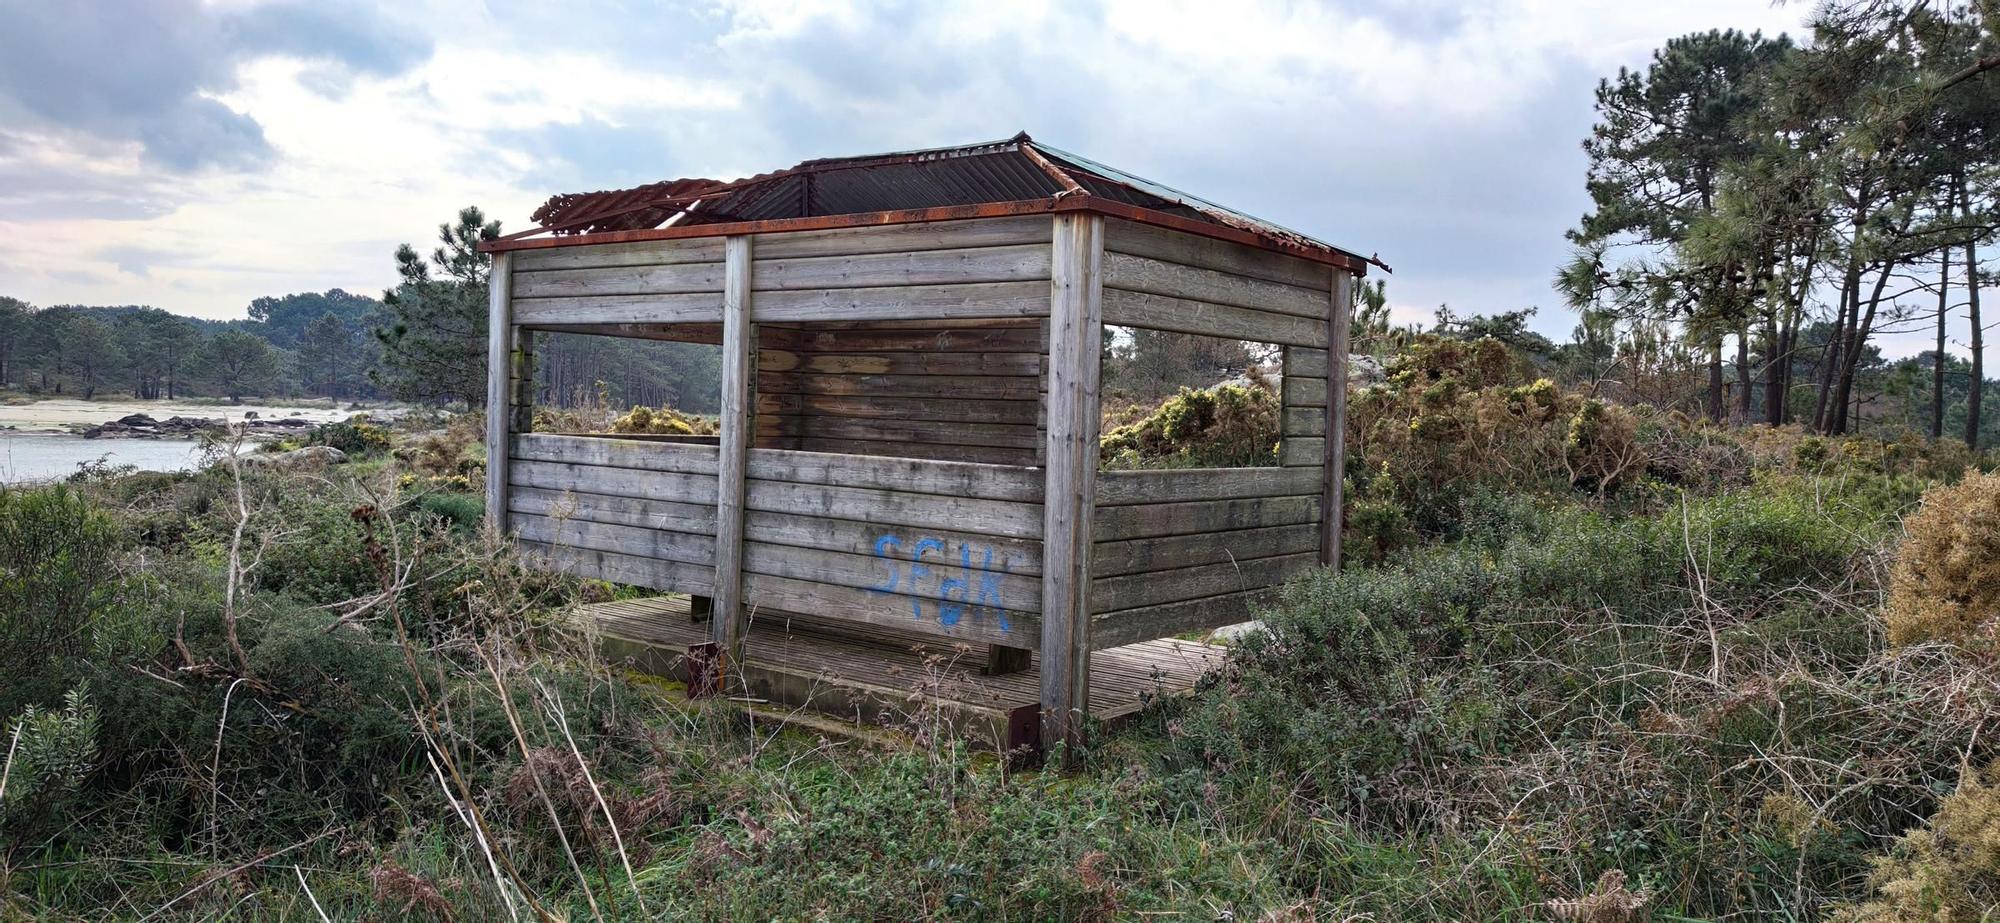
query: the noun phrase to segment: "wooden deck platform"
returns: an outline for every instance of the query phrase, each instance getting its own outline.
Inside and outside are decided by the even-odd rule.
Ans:
[[[749,620],[743,675],[749,696],[783,706],[802,708],[860,723],[894,727],[928,727],[941,719],[960,734],[1004,752],[1031,745],[1037,740],[1040,678],[1038,661],[1022,672],[984,675],[984,652],[931,637],[848,623],[834,626],[762,611]],[[1223,649],[1211,645],[1174,639],[1158,639],[1094,652],[1091,656],[1090,695],[1092,718],[1113,723],[1132,717],[1154,696],[1188,693],[1205,673],[1222,665]],[[690,681],[690,649],[708,641],[708,622],[693,617],[686,595],[580,606],[576,617],[595,626],[604,654],[652,674]]]

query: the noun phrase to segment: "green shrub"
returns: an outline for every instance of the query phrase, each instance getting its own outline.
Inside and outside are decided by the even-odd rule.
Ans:
[[[64,485],[29,489],[0,488],[0,714],[14,714],[30,703],[52,707],[69,687],[73,663],[87,652],[95,620],[109,602],[108,590],[115,578],[115,564],[125,540],[113,519],[76,490]]]
[[[32,704],[4,726],[5,793],[0,793],[0,830],[19,840],[31,831],[41,832],[47,821],[64,814],[72,805],[72,798],[97,759],[98,715],[85,686],[79,686],[64,694],[63,708],[46,710]]]
[[[1785,477],[1639,517],[1472,491],[1460,502],[1461,539],[1388,556],[1380,567],[1314,574],[1293,583],[1256,632],[1232,649],[1228,671],[1193,700],[1164,707],[1156,718],[1166,740],[1151,757],[1165,786],[1162,810],[1175,815],[1198,803],[1207,816],[1247,818],[1296,858],[1292,889],[1347,897],[1331,902],[1341,912],[1391,918],[1520,918],[1522,907],[1575,907],[1607,871],[1619,871],[1664,914],[1703,918],[1732,911],[1810,917],[1828,901],[1857,895],[1873,832],[1908,825],[1966,754],[1995,752],[1978,731],[2000,695],[1977,663],[1932,650],[1901,659],[1883,651],[1866,607],[1874,597],[1862,559],[1891,520],[1868,508],[1825,502],[1854,480]]]
[[[390,449],[392,441],[388,430],[381,426],[363,420],[351,419],[347,421],[323,424],[313,428],[304,439],[305,445],[329,446],[349,455],[358,456],[382,453]]]
[[[451,490],[441,490],[418,494],[412,502],[417,511],[434,516],[460,530],[468,532],[476,532],[485,518],[485,503],[483,495]]]

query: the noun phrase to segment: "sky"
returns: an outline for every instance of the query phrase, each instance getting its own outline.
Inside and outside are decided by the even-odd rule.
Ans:
[[[256,296],[338,287],[375,296],[393,281],[396,244],[427,244],[461,206],[477,205],[515,231],[547,196],[690,176],[737,178],[812,158],[995,140],[1025,129],[1039,140],[1380,258],[1394,269],[1387,289],[1399,320],[1428,322],[1439,303],[1465,314],[1538,307],[1536,329],[1562,340],[1574,324],[1549,282],[1570,251],[1564,235],[1587,209],[1582,151],[1598,79],[1645,63],[1666,38],[1714,27],[1797,33],[1811,5],[1753,0],[1290,3],[1075,0],[1068,2],[790,2],[786,0],[315,3],[172,0],[0,0],[0,292],[38,304],[145,304],[211,318],[240,318]]]

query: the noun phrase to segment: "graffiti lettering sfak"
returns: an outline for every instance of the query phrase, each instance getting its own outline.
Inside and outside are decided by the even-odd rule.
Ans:
[[[1003,555],[997,567],[992,547],[960,543],[955,550],[940,538],[922,537],[908,544],[899,535],[883,534],[874,541],[875,556],[883,561],[887,571],[884,581],[869,589],[883,594],[899,594],[908,598],[914,619],[926,619],[926,606],[939,625],[950,629],[967,617],[994,617],[998,631],[1007,632],[1010,628],[997,575],[1008,572],[1008,562]]]

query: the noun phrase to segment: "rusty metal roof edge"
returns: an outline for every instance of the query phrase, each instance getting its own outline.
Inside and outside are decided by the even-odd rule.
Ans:
[[[1388,270],[1381,262],[1304,237],[1305,243],[1292,243],[1247,229],[1177,216],[1084,193],[1049,198],[819,216],[686,225],[541,237],[511,237],[478,244],[480,252],[494,253],[614,243],[864,227],[1077,211],[1091,212],[1246,245],[1337,266],[1364,276],[1370,264]]]
[[[1332,250],[1391,272],[1390,268],[1376,256],[1363,256],[1356,251],[1327,242],[1271,221],[1266,220],[1183,191],[1027,138],[1027,146],[1076,168],[1156,197],[1179,204],[1224,221],[1233,227],[1240,221],[1251,226],[1243,229],[1253,233],[1268,232],[1295,238],[1302,243]]]
[[[506,241],[527,238],[543,232],[562,233],[581,225],[655,208],[672,208],[675,215],[686,212],[693,202],[732,192],[758,196],[777,183],[792,176],[894,164],[989,154],[1010,149],[1022,150],[1032,139],[1025,130],[1007,139],[898,152],[818,158],[801,162],[791,167],[726,181],[694,180],[712,184],[696,195],[673,196],[662,199],[642,199],[620,208],[505,235]],[[626,190],[606,190],[573,194],[579,198],[636,192],[642,186]],[[664,186],[689,179],[648,184]]]

